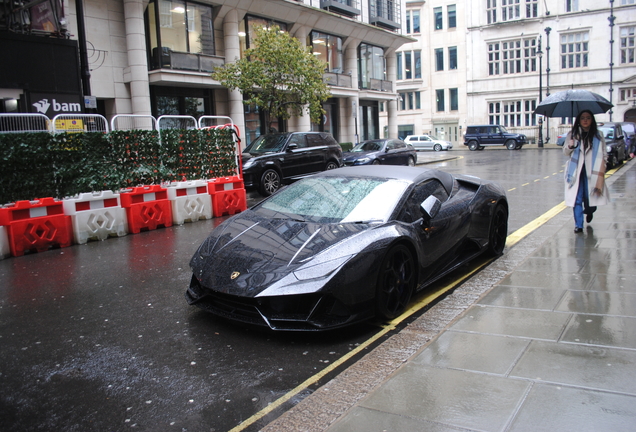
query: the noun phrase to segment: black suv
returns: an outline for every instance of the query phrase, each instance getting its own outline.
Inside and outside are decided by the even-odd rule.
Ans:
[[[624,133],[620,123],[600,122],[597,125],[599,132],[602,132],[605,140],[608,157],[606,168],[610,169],[622,163],[627,159],[627,154]]]
[[[482,150],[487,146],[505,145],[510,150],[521,149],[524,144],[527,144],[527,138],[524,134],[509,133],[506,128],[500,125],[478,125],[467,127],[464,137],[464,143],[471,151]]]
[[[244,184],[247,189],[257,189],[261,195],[268,196],[277,191],[281,186],[299,178],[310,174],[340,167],[343,162],[342,148],[330,134],[322,132],[288,132],[262,135],[255,139],[242,153],[242,161]]]

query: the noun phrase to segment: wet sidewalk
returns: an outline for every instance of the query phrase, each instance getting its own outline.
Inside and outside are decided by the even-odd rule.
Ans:
[[[522,240],[412,323],[265,428],[264,432],[301,431],[355,432],[396,431],[636,431],[636,160],[631,160],[607,180],[612,199],[609,205],[600,207],[582,234],[575,234],[571,207],[567,208]]]

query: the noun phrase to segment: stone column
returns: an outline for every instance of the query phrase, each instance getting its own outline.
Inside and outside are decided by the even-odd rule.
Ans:
[[[398,127],[397,104],[397,94],[396,97],[387,102],[387,110],[388,138],[398,138]],[[393,87],[392,91],[395,92],[395,85],[397,78],[397,64],[395,51],[391,51],[387,56],[387,79],[392,83]],[[382,131],[380,131],[380,136],[382,136]]]
[[[144,19],[144,11],[147,1],[141,0],[124,0],[124,12],[128,62],[130,74],[130,86],[132,114],[141,115],[151,115],[151,110],[146,49]]]
[[[240,42],[238,34],[238,13],[235,9],[228,12],[223,21],[223,27],[225,47],[225,63],[234,63],[240,59]],[[243,150],[247,145],[244,139],[246,130],[245,129],[244,110],[243,97],[240,91],[236,90],[228,90],[228,100],[229,116],[238,127],[242,138],[241,145]]]

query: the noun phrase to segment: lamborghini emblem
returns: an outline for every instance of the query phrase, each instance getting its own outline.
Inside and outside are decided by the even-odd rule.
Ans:
[[[240,272],[234,271],[231,275],[231,279],[233,280],[237,278],[240,274]]]

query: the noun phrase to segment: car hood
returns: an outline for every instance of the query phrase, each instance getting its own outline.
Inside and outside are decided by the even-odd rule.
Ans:
[[[350,152],[344,153],[344,159],[345,161],[349,160],[355,160],[367,157],[377,156],[382,151],[364,151],[360,152]]]
[[[345,262],[347,257],[360,250],[360,245],[342,247],[343,242],[351,241],[365,231],[372,230],[369,224],[319,224],[287,219],[265,218],[258,217],[253,211],[248,210],[225,222],[214,230],[202,244],[192,258],[190,264],[194,274],[204,286],[223,293],[249,297],[255,297],[269,287],[285,278],[296,280],[294,272],[302,272],[313,265],[323,264],[327,261]]]

